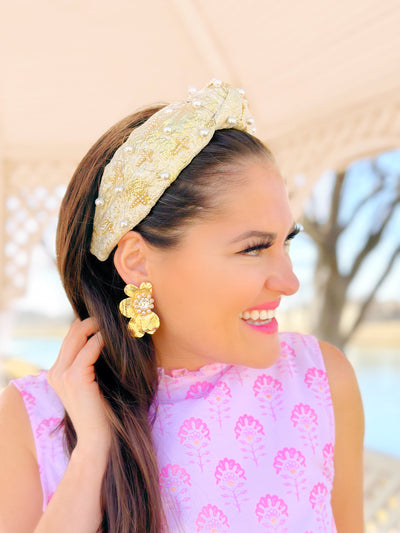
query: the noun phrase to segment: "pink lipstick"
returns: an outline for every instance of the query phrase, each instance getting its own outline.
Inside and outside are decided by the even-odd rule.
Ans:
[[[278,323],[276,319],[272,318],[267,322],[263,324],[257,325],[251,322],[244,320],[243,320],[246,325],[261,333],[268,334],[273,334],[277,332],[278,330]]]
[[[248,309],[247,310],[247,311],[258,310],[271,310],[276,309],[279,305],[281,300],[279,299],[276,300],[260,304],[255,306]]]
[[[240,317],[246,325],[264,334],[272,334],[278,332],[278,323],[275,317],[275,310],[279,305],[280,299],[269,302],[252,307],[241,313]]]

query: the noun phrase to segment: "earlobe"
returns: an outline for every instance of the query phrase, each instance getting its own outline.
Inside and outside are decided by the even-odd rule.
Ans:
[[[142,282],[147,280],[146,258],[146,245],[142,236],[138,233],[134,231],[130,231],[121,238],[117,246],[114,256],[114,264],[116,269],[123,280],[128,284],[132,284],[138,286]]]

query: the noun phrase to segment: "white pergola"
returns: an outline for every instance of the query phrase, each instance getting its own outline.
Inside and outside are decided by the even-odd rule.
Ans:
[[[316,178],[327,168],[342,168],[353,159],[400,146],[400,0],[306,0],[302,2],[262,0],[96,0],[17,0],[3,3],[0,9],[0,210],[0,308],[24,290],[32,247],[41,237],[44,228],[56,215],[63,188],[80,158],[103,131],[123,116],[146,104],[181,99],[189,86],[200,87],[215,76],[245,89],[257,126],[257,133],[273,150],[292,190],[295,208],[299,211]]]

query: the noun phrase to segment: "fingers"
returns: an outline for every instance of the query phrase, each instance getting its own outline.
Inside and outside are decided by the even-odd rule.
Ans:
[[[89,318],[82,321],[76,320],[71,326],[63,342],[58,358],[47,374],[49,383],[56,388],[59,380],[64,378],[68,375],[79,382],[83,379],[86,382],[93,382],[95,377],[94,370],[94,364],[98,358],[104,345],[101,334],[98,330],[98,323],[94,318]]]
[[[82,321],[77,320],[72,324],[64,340],[56,363],[58,367],[65,368],[69,367],[73,362],[78,354],[86,344],[88,341],[88,337],[98,332],[99,328],[97,321],[93,318],[88,318]]]
[[[104,344],[97,321],[91,318],[81,321],[77,320],[71,326],[66,336],[56,362],[47,373],[47,380],[49,384],[55,391],[63,404],[66,411],[69,415],[76,431],[78,442],[92,442],[94,433],[108,442],[110,438],[110,433],[104,407],[104,399],[96,379],[94,365],[100,354]]]
[[[70,366],[66,368],[63,368],[62,373],[64,385],[68,382],[71,386],[71,382],[77,386],[80,384],[89,384],[95,381],[95,377],[94,364],[98,358],[104,345],[100,332],[98,332],[90,338],[79,352]],[[62,374],[58,371],[58,375]]]
[[[75,361],[76,366],[83,367],[92,366],[97,360],[103,347],[104,347],[104,342],[101,333],[97,332],[88,340],[82,349],[81,349],[76,358]]]

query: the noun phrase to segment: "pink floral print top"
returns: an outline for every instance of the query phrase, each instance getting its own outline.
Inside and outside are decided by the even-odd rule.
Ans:
[[[156,414],[153,437],[159,461],[160,485],[169,531],[173,533],[242,533],[246,531],[272,533],[336,533],[331,506],[331,494],[333,478],[334,418],[329,386],[321,352],[316,338],[295,333],[281,333],[281,357],[271,368],[257,369],[218,363],[207,365],[198,371],[176,370],[169,376],[159,369],[159,390],[152,414]],[[65,470],[68,461],[63,450],[63,431],[56,429],[64,412],[58,397],[47,383],[44,371],[38,376],[22,378],[13,382],[22,394],[30,419],[36,444],[45,508]]]

